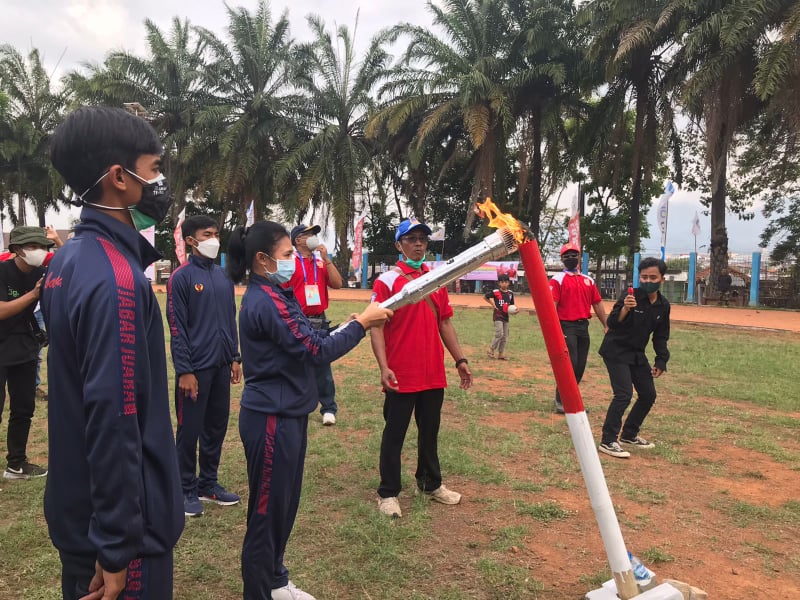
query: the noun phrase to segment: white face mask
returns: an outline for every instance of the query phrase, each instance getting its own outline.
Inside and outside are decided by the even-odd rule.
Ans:
[[[25,255],[20,257],[25,263],[32,267],[40,267],[43,263],[48,253],[48,251],[44,249],[29,249],[23,250]]]
[[[314,251],[319,247],[320,243],[319,238],[315,235],[311,235],[306,240],[306,244],[309,250]]]
[[[210,238],[206,240],[198,242],[196,247],[201,255],[210,259],[215,259],[219,253],[220,241],[216,238]]]

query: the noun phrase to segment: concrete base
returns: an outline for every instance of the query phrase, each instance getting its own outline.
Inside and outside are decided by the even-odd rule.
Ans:
[[[667,583],[663,583],[655,587],[634,597],[635,598],[630,600],[683,600],[683,596],[681,592],[671,585]],[[612,579],[603,584],[602,588],[586,593],[585,600],[619,600],[615,583]]]

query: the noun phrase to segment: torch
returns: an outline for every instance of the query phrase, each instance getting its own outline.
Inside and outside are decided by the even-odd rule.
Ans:
[[[566,415],[567,422],[593,509],[600,531],[618,593],[623,600],[628,600],[639,594],[635,578],[604,476],[597,451],[555,307],[538,245],[535,239],[528,239],[526,229],[509,215],[502,214],[489,198],[484,203],[478,204],[479,214],[490,218],[489,226],[501,225],[515,234],[515,238],[519,245],[520,257],[525,269],[525,273]]]
[[[514,234],[509,228],[501,227],[494,233],[486,237],[480,242],[419,277],[407,283],[399,292],[380,303],[381,307],[396,310],[403,306],[419,302],[432,293],[465,274],[474,270],[486,262],[502,258],[516,251],[518,247]]]

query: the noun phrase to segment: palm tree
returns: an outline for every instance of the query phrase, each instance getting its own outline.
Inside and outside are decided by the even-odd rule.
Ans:
[[[593,37],[587,55],[591,65],[597,65],[602,68],[608,88],[597,111],[602,119],[593,126],[596,142],[600,143],[615,127],[620,132],[629,103],[633,104],[635,112],[634,138],[630,203],[630,219],[628,251],[631,258],[638,251],[642,217],[643,189],[649,187],[664,145],[659,131],[666,129],[671,140],[677,140],[669,94],[671,81],[667,76],[670,52],[674,49],[674,33],[683,15],[680,9],[682,0],[591,0],[582,6],[580,19],[591,27]]]
[[[268,206],[277,202],[279,195],[275,180],[275,166],[288,149],[296,145],[300,133],[293,119],[300,109],[300,98],[287,93],[291,72],[290,54],[293,43],[289,36],[288,12],[284,12],[273,24],[269,3],[261,0],[254,14],[244,8],[227,8],[229,21],[227,29],[229,45],[222,41],[210,31],[200,28],[195,29],[211,52],[212,58],[205,72],[205,83],[215,96],[213,102],[203,108],[197,120],[199,141],[193,145],[193,155],[209,164],[203,185],[227,201],[227,205],[243,220],[246,207],[254,200],[257,214],[265,214]]]
[[[189,22],[175,17],[167,36],[149,19],[145,21],[148,56],[143,58],[126,52],[112,52],[106,58],[102,66],[89,64],[83,65],[89,73],[72,72],[67,77],[68,85],[82,101],[115,106],[139,104],[146,110],[145,117],[160,134],[165,148],[164,169],[171,182],[177,200],[173,208],[175,215],[183,208],[186,192],[197,180],[201,166],[187,160],[187,149],[193,139],[198,111],[212,100],[203,80],[205,41],[193,34]]]
[[[552,194],[570,172],[570,161],[567,156],[569,141],[563,119],[584,113],[580,75],[584,52],[585,32],[575,23],[576,10],[574,0],[510,0],[509,5],[513,19],[520,32],[515,50],[519,55],[516,59],[519,63],[509,87],[515,91],[516,104],[513,115],[521,119],[520,136],[517,159],[519,164],[518,213],[527,215],[533,233],[538,237],[544,198]],[[544,172],[549,174],[550,188],[543,194]]]
[[[295,56],[294,84],[308,97],[306,129],[311,132],[311,137],[293,149],[281,163],[279,168],[282,180],[292,175],[298,180],[296,201],[298,210],[303,213],[310,204],[331,206],[334,219],[337,241],[337,254],[343,266],[347,263],[348,238],[355,212],[355,192],[363,173],[368,166],[373,151],[364,134],[367,117],[375,104],[371,92],[377,82],[386,74],[390,57],[383,48],[384,36],[380,34],[374,38],[360,61],[356,61],[351,33],[344,25],[336,30],[336,39],[342,44],[335,46],[332,36],[326,31],[324,22],[317,16],[311,15],[307,20],[314,36],[313,41],[298,47]]]
[[[770,9],[775,4],[764,0],[741,0],[734,2],[711,0],[697,5],[685,0],[687,10],[693,10],[692,23],[685,34],[682,48],[677,60],[688,75],[682,93],[684,104],[693,118],[704,125],[706,148],[706,162],[710,169],[711,189],[710,207],[711,219],[711,237],[710,241],[711,261],[710,290],[713,294],[720,269],[727,267],[728,251],[728,238],[725,223],[729,159],[737,135],[755,119],[764,108],[756,93],[753,85],[758,63],[758,50],[769,42],[768,34],[775,23],[776,13]]]
[[[0,49],[0,87],[6,96],[8,108],[0,126],[3,130],[0,139],[0,177],[5,180],[6,194],[17,194],[17,210],[6,200],[12,222],[23,225],[27,223],[25,203],[30,200],[36,208],[39,225],[44,226],[46,209],[58,207],[62,184],[51,168],[46,145],[50,135],[62,118],[66,104],[66,94],[51,89],[51,79],[45,70],[37,49],[32,49],[26,58],[10,45],[2,45]]]
[[[470,169],[473,182],[469,205],[464,221],[464,240],[469,237],[475,218],[473,207],[478,200],[492,195],[495,172],[495,162],[499,150],[504,150],[507,139],[515,125],[513,92],[507,88],[513,67],[509,56],[514,32],[504,0],[444,0],[441,5],[428,2],[428,8],[434,17],[434,23],[444,31],[444,38],[440,38],[427,28],[403,24],[392,29],[392,40],[403,34],[411,38],[402,62],[393,72],[390,81],[381,88],[381,95],[391,99],[376,115],[373,127],[387,126],[389,134],[394,135],[408,119],[420,119],[413,142],[418,148],[441,143],[443,132],[451,133],[457,125],[468,141],[473,153]]]

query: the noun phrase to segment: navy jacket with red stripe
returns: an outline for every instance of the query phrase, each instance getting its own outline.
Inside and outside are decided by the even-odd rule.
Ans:
[[[188,261],[173,272],[167,284],[168,301],[167,312],[171,335],[170,348],[176,376],[231,364],[238,353],[238,338],[236,324],[236,309],[233,284],[222,269],[210,259],[192,254]]]
[[[249,284],[242,301],[239,319],[239,330],[245,385],[240,406],[264,413],[293,417],[308,415],[317,408],[318,398],[314,366],[330,363],[354,348],[365,335],[363,327],[356,321],[352,321],[331,335],[313,328],[302,312],[292,290],[279,287],[261,276],[251,274]]]
[[[85,207],[74,238],[66,243],[50,263],[40,299],[50,340],[48,356],[48,384],[51,391],[48,409],[49,443],[49,471],[45,493],[45,515],[52,541],[66,562],[95,558],[106,571],[119,572],[135,558],[166,553],[174,547],[184,527],[183,501],[171,422],[163,323],[158,303],[143,270],[161,255],[134,229],[94,209]]]

